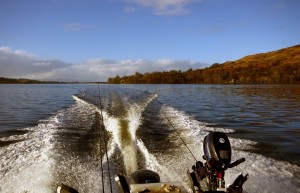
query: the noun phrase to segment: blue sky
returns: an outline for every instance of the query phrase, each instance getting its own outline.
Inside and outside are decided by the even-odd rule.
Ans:
[[[271,51],[295,45],[300,43],[300,0],[294,0],[0,0],[0,76],[33,78],[44,80],[77,80],[81,81],[98,80],[104,81],[110,76],[131,74],[137,71],[142,72],[160,71],[175,69],[185,70],[189,68],[202,68],[216,62],[223,62],[238,59],[246,55]]]

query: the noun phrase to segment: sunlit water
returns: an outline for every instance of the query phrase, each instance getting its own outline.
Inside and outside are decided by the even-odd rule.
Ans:
[[[99,103],[99,91],[97,85],[0,85],[0,192],[53,192],[58,183],[65,183],[72,186],[82,192],[102,192],[101,158],[103,165],[104,187],[109,187],[107,160],[105,155],[104,144],[100,142],[105,133],[108,139],[107,146],[109,163],[114,192],[118,192],[113,179],[117,173],[129,174],[138,169],[150,169],[159,173],[163,181],[181,181],[187,186],[186,171],[196,162],[185,147],[172,126],[176,128],[197,159],[202,161],[202,143],[205,135],[212,131],[227,132],[233,149],[233,161],[244,156],[246,161],[237,167],[226,171],[225,179],[227,184],[231,183],[240,172],[249,173],[249,179],[244,186],[244,192],[300,192],[300,89],[300,85],[100,85],[102,112]],[[101,113],[103,118],[106,131],[101,130]]]

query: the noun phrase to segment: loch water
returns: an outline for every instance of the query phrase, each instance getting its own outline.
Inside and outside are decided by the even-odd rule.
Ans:
[[[231,183],[240,172],[249,173],[249,179],[244,186],[245,192],[300,192],[300,85],[103,85],[85,84],[21,85],[1,84],[0,91],[0,192],[54,192],[56,185],[60,183],[67,183],[82,192],[100,192],[102,188],[100,166],[101,159],[104,167],[105,185],[109,185],[107,165],[101,143],[99,120],[102,113],[108,140],[108,158],[110,165],[111,178],[118,173],[129,174],[138,169],[150,169],[159,173],[163,181],[181,181],[187,186],[186,170],[195,162],[177,134],[178,132],[198,160],[202,161],[202,145],[205,134],[214,131],[225,132],[229,137],[233,151],[233,161],[244,156],[247,161],[227,172],[225,178],[227,184]],[[113,184],[113,190],[117,193],[117,187]]]

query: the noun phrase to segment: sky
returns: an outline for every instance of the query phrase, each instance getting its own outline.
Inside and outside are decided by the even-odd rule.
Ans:
[[[247,55],[272,51],[300,44],[300,0],[294,0],[0,0],[0,77],[27,78],[42,80],[75,81],[106,81],[108,77],[130,75],[136,72],[146,73],[145,72],[195,69],[207,67],[214,63],[220,63],[239,59]]]

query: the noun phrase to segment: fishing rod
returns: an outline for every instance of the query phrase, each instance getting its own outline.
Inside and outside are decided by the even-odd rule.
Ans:
[[[197,159],[196,158],[190,149],[187,145],[183,138],[182,138],[180,134],[169,118],[167,117],[165,113],[164,112],[164,116],[171,126],[172,128],[180,139],[189,152],[197,163]]]
[[[103,161],[102,153],[102,149],[101,140],[102,142],[101,137],[102,136],[101,127],[99,130],[99,137],[100,141],[99,141],[100,157],[100,165],[101,173],[102,189],[102,193],[104,193],[104,177],[103,166],[102,159]],[[99,107],[101,107],[101,101],[99,98]]]
[[[105,131],[105,127],[103,115],[102,97],[101,96],[100,86],[98,83],[98,93],[100,113],[101,121],[101,127],[104,132],[103,134],[104,140],[104,146],[106,155],[106,159],[107,163],[108,173],[110,188],[110,192],[112,193],[112,184],[111,179],[110,166],[109,162],[108,155],[107,143],[108,139],[107,135]],[[102,181],[102,185],[103,193],[104,193],[104,175],[103,177],[104,172],[103,171],[102,158],[101,151],[102,153],[101,146],[101,128],[100,130],[100,151],[101,167]]]

